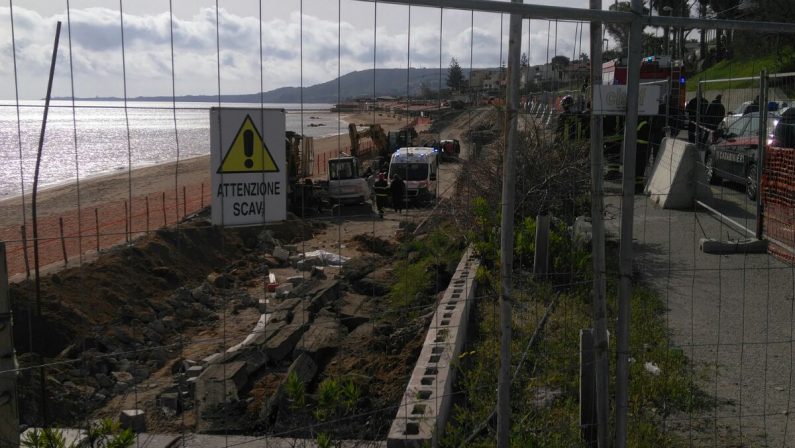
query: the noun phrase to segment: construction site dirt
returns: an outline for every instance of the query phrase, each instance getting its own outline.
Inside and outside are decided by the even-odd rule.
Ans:
[[[145,233],[78,265],[51,272],[41,278],[41,294],[37,301],[34,281],[24,280],[11,284],[15,345],[24,374],[20,376],[21,421],[27,425],[78,425],[98,417],[116,418],[123,409],[143,409],[148,432],[174,432],[189,431],[307,435],[313,431],[300,425],[300,412],[281,412],[287,403],[283,389],[289,371],[312,371],[307,380],[307,393],[314,393],[321,378],[351,378],[362,396],[356,416],[336,425],[337,436],[361,439],[376,439],[385,435],[421,346],[429,315],[414,316],[402,322],[389,322],[379,317],[394,277],[395,250],[399,241],[444,207],[411,208],[400,215],[389,210],[381,220],[369,204],[333,209],[313,219],[299,219],[294,216],[280,224],[239,228],[211,227],[207,208],[179,223]],[[242,359],[247,367],[232,405],[209,408],[195,397],[200,377],[215,364],[225,372]],[[475,124],[493,120],[493,113],[462,114],[438,133],[443,137],[461,139]],[[443,164],[439,175],[441,201],[454,194],[460,162]],[[310,261],[306,254],[318,251],[350,260],[343,264]],[[267,313],[267,325],[256,326]]]

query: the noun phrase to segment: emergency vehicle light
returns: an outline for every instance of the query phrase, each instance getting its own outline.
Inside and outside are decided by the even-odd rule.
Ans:
[[[679,80],[680,85],[685,85],[686,81],[686,78],[683,76],[681,76]]]

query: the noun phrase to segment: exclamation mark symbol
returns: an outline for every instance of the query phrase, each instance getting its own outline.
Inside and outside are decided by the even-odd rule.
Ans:
[[[251,158],[254,152],[254,135],[252,130],[245,130],[243,134],[244,144],[244,153],[247,158],[244,163],[245,167],[249,169],[253,167],[254,163]]]

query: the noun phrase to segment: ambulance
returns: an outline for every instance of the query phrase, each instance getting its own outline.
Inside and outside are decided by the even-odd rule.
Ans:
[[[433,202],[438,194],[438,179],[440,154],[438,149],[423,147],[403,147],[395,151],[391,156],[388,174],[390,181],[396,173],[405,182],[408,200],[412,202]]]

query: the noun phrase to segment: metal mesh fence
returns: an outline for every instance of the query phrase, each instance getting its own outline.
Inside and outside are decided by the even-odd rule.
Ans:
[[[79,440],[103,417],[135,432],[130,437],[112,424],[100,429],[137,446],[495,446],[499,424],[508,418],[513,446],[597,446],[597,438],[613,439],[616,419],[627,419],[627,446],[791,446],[793,319],[793,255],[792,175],[795,163],[785,127],[793,87],[790,74],[690,80],[682,61],[651,57],[641,64],[641,85],[659,85],[655,114],[641,114],[632,146],[636,178],[622,184],[626,105],[592,122],[593,101],[606,102],[588,71],[586,19],[525,18],[520,50],[524,55],[518,110],[510,104],[509,15],[486,3],[489,12],[377,2],[300,0],[205,6],[157,2],[156,8],[131,2],[97,8],[64,2],[63,13],[10,1],[0,12],[0,44],[11,99],[0,105],[4,199],[0,206],[0,235],[10,286],[0,291],[14,315],[13,335],[18,365],[3,364],[0,379],[15,379],[15,410],[28,442],[38,427],[75,428],[63,434]],[[221,171],[208,120],[210,108],[287,109],[285,126],[303,140],[276,138],[286,149],[288,219],[238,228],[212,222],[208,205],[224,193],[209,178]],[[59,101],[45,138],[35,224],[31,219],[33,176],[42,106],[30,79],[39,77],[28,55],[43,47],[41,22],[65,21],[55,78]],[[501,221],[505,204],[500,182],[515,169],[511,297],[502,297]],[[498,367],[510,369],[510,417],[498,408]],[[622,284],[630,280],[628,340],[620,341]],[[608,84],[626,83],[631,70],[619,61],[603,72]],[[339,162],[355,151],[351,179],[367,187],[341,185]],[[632,200],[634,241],[619,241],[627,202]],[[511,119],[518,113],[515,166],[506,167]],[[603,219],[608,239],[599,261],[593,218]],[[685,184],[693,200],[683,207],[667,206]],[[512,332],[508,363],[499,349],[506,325]],[[601,158],[588,156],[593,136],[603,136]],[[770,253],[751,253],[756,243],[742,238],[759,234]],[[393,156],[413,152],[424,155],[403,168]],[[597,373],[601,353],[610,360],[606,378]],[[598,319],[607,324],[608,340],[600,346]],[[500,322],[506,298],[512,307],[511,322]],[[616,393],[623,387],[628,392],[627,415]],[[616,367],[627,358],[628,382]],[[606,294],[605,316],[595,297]],[[352,199],[332,191],[362,192]],[[266,90],[293,83],[300,89]]]

